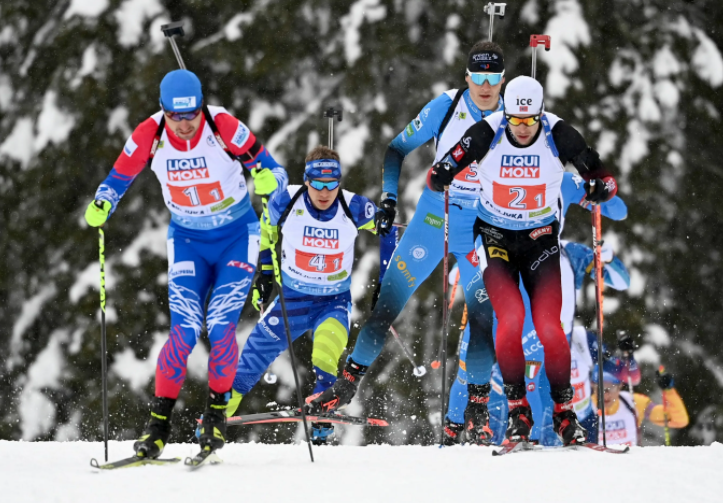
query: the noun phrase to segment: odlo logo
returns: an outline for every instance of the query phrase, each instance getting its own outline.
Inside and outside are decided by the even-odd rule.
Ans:
[[[307,226],[305,225],[303,237],[303,245],[317,248],[334,249],[339,249],[339,231],[336,229],[324,229]]]
[[[200,158],[182,159],[167,159],[167,168],[169,181],[185,181],[209,178],[208,169],[204,157],[198,157]]]
[[[521,156],[503,155],[501,164],[500,177],[503,178],[540,178],[540,157],[536,155],[527,155]]]

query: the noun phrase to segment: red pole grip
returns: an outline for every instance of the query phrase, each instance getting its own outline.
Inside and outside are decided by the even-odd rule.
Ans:
[[[548,35],[536,35],[534,34],[530,36],[530,47],[536,48],[539,45],[544,45],[545,50],[549,52],[551,45],[551,37]]]

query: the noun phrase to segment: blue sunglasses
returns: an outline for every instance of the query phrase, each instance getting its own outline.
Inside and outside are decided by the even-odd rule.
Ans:
[[[501,82],[504,75],[504,70],[500,73],[476,73],[470,72],[467,68],[466,73],[471,79],[474,84],[479,85],[484,85],[485,81],[489,82],[491,86],[495,86]]]
[[[198,107],[198,109],[192,111],[186,112],[177,112],[167,111],[163,109],[166,116],[170,119],[177,122],[184,120],[190,121],[194,119],[201,113],[202,109]]]
[[[340,186],[340,182],[337,180],[327,182],[323,182],[318,180],[310,180],[310,186],[316,190],[321,191],[326,187],[330,192]]]

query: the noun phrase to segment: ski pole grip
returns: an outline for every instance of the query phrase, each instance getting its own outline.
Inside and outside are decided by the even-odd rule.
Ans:
[[[545,50],[549,52],[551,45],[551,36],[547,35],[534,34],[530,36],[530,47],[536,48],[539,45],[544,45]]]
[[[163,32],[166,37],[170,38],[175,35],[183,36],[185,35],[183,27],[183,20],[174,22],[162,25],[161,28]]]

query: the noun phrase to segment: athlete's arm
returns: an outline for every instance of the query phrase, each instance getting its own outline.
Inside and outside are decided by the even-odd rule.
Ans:
[[[585,245],[579,243],[569,242],[564,245],[565,251],[573,270],[575,279],[575,285],[576,289],[582,288],[584,278],[585,274],[589,274],[594,278],[594,253],[592,249]],[[625,290],[629,288],[630,284],[630,278],[629,273],[625,266],[618,258],[614,256],[611,249],[606,249],[605,256],[601,257],[603,260],[603,277],[605,285],[609,286],[617,290]]]
[[[367,230],[376,235],[375,217],[377,210],[377,208],[371,200],[363,196],[355,194],[349,204],[349,209],[359,230]]]
[[[589,211],[592,211],[592,204],[585,199],[586,194],[584,185],[585,181],[578,175],[569,172],[565,172],[561,189],[564,206],[562,214],[566,214],[567,210],[571,204],[576,204],[581,206]],[[626,204],[618,195],[608,201],[601,204],[601,214],[606,217],[616,221],[623,220],[627,217],[628,210]]]
[[[97,189],[94,199],[108,201],[112,204],[110,215],[114,212],[120,200],[138,175],[145,167],[150,157],[150,152],[154,137],[159,125],[153,116],[147,119],[139,125],[125,143],[123,150],[117,159],[110,173]],[[157,113],[159,121],[161,116]]]
[[[661,404],[654,404],[651,399],[645,395],[635,393],[635,400],[638,418],[639,422],[646,418],[655,424],[663,427],[665,423],[665,416],[667,415],[668,426],[672,428],[683,428],[687,426],[689,422],[689,417],[685,406],[681,398],[675,389],[663,390],[666,407]]]
[[[495,132],[486,120],[481,120],[469,128],[464,134],[459,142],[453,146],[441,160],[430,169],[427,179],[427,185],[431,190],[441,191],[443,185],[449,185],[455,176],[465,169],[468,165],[481,160],[486,155],[495,136]]]
[[[408,124],[404,130],[395,137],[389,145],[385,153],[384,162],[382,171],[383,183],[382,192],[387,193],[387,197],[396,201],[398,193],[398,184],[402,163],[408,154],[431,139],[437,137],[442,122],[452,102],[452,98],[444,93],[426,105],[414,120]]]
[[[278,183],[278,192],[284,192],[288,184],[288,176],[284,168],[275,160],[264,146],[245,124],[224,110],[214,115],[214,121],[225,144],[233,154],[239,157],[245,168],[249,170],[255,168],[260,163],[261,167],[271,169]]]

